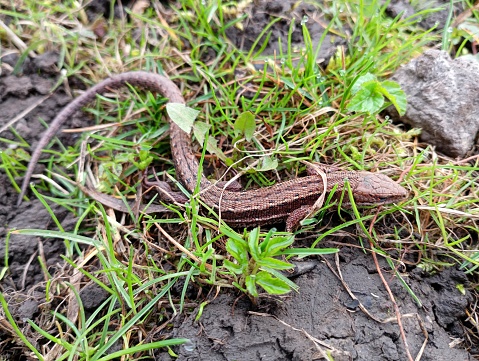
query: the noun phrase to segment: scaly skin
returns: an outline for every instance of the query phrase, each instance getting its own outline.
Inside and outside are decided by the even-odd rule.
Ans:
[[[291,230],[297,226],[300,220],[308,214],[312,206],[324,191],[330,191],[335,187],[336,197],[343,192],[346,179],[349,183],[357,205],[375,205],[393,203],[405,199],[408,194],[406,190],[385,175],[361,171],[334,170],[326,172],[326,187],[324,187],[322,175],[312,175],[282,182],[269,187],[237,192],[222,189],[214,185],[202,173],[200,181],[200,198],[207,205],[217,211],[225,222],[233,226],[252,226],[277,223],[286,221],[287,229]],[[28,186],[35,165],[39,160],[42,150],[60,129],[64,122],[76,112],[95,99],[97,95],[113,89],[118,89],[129,85],[158,93],[173,103],[186,103],[177,86],[166,77],[152,73],[139,71],[137,72],[128,72],[112,76],[89,89],[73,101],[58,114],[39,142],[32,155],[22,186],[18,201],[20,204]],[[199,164],[194,152],[190,135],[179,128],[175,123],[168,119],[170,126],[170,141],[177,177],[186,189],[193,193],[196,187]]]

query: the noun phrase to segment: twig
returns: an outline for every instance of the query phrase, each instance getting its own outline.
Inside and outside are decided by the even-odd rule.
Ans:
[[[25,288],[25,286],[27,275],[30,265],[33,261],[37,255],[38,251],[35,251],[30,257],[26,264],[24,265],[24,269],[22,274],[21,289],[24,290]]]
[[[199,264],[203,263],[201,260],[188,250],[182,245],[169,235],[159,224],[155,222],[155,225],[162,234],[172,243],[182,252],[186,254],[190,258],[192,259]],[[205,268],[209,270],[210,271],[212,271],[212,266],[206,263],[204,263]]]
[[[26,51],[28,48],[26,44],[7,26],[4,22],[0,20],[0,26],[6,33],[8,37],[17,48],[22,52]],[[35,52],[31,50],[29,52],[29,56],[31,57],[35,57],[37,56]]]

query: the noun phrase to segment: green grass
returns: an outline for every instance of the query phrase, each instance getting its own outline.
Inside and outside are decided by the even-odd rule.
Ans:
[[[185,0],[175,9],[161,10],[162,18],[151,8],[131,16],[131,22],[111,18],[95,24],[107,34],[95,42],[82,10],[69,1],[63,4],[23,0],[16,8],[2,0],[0,13],[11,17],[10,29],[28,45],[22,53],[55,50],[60,53],[60,66],[69,78],[74,76],[89,86],[114,73],[140,69],[166,73],[181,86],[189,106],[201,111],[197,120],[208,125],[208,153],[199,147],[203,162],[218,180],[229,166],[243,175],[246,187],[266,186],[305,173],[304,161],[336,163],[353,170],[384,171],[412,191],[407,202],[380,209],[341,211],[335,223],[325,222],[338,207],[328,203],[296,233],[296,238],[315,236],[306,254],[316,253],[325,237],[356,229],[354,236],[363,241],[370,240],[381,255],[383,245],[395,247],[401,255],[413,248],[421,254],[421,267],[433,271],[449,265],[459,264],[471,273],[476,272],[478,253],[474,244],[477,239],[478,187],[477,164],[454,162],[435,153],[433,149],[414,140],[418,130],[406,131],[375,113],[352,114],[347,110],[353,96],[353,87],[358,78],[370,73],[382,81],[413,57],[419,55],[431,41],[441,39],[431,30],[423,31],[415,23],[429,11],[407,18],[388,19],[377,2],[329,1],[326,10],[331,22],[328,31],[348,44],[339,48],[325,70],[315,62],[321,44],[313,44],[306,26],[298,19],[294,25],[301,28],[306,46],[298,50],[289,45],[274,58],[261,56],[261,50],[269,40],[270,23],[249,53],[239,52],[225,37],[226,28],[243,25],[246,16],[233,5],[214,1]],[[126,89],[117,99],[100,98],[88,111],[98,123],[115,123],[110,127],[86,135],[73,147],[65,147],[54,141],[61,151],[46,149],[43,160],[47,166],[49,182],[41,182],[33,193],[45,203],[58,203],[80,218],[74,231],[66,233],[51,212],[59,231],[19,230],[15,233],[63,239],[66,247],[65,261],[70,265],[71,283],[63,283],[47,274],[47,300],[62,299],[78,304],[78,318],[68,319],[64,309],[50,313],[50,321],[57,320],[62,330],[51,336],[30,321],[35,338],[53,342],[48,347],[40,348],[23,341],[41,360],[53,344],[59,344],[58,359],[103,360],[128,354],[138,359],[152,349],[186,342],[181,339],[136,343],[144,339],[152,322],[166,328],[172,315],[185,310],[189,287],[237,287],[256,297],[256,284],[234,273],[235,264],[251,266],[252,276],[267,269],[254,261],[262,260],[258,240],[283,239],[284,233],[266,229],[253,235],[233,230],[218,221],[217,217],[202,213],[197,197],[184,207],[170,205],[171,213],[157,216],[138,214],[132,209],[125,218],[117,218],[94,201],[87,201],[74,180],[93,179],[104,193],[128,200],[135,198],[144,168],[154,164],[160,175],[176,176],[169,157],[168,128],[163,118],[165,101],[146,93]],[[14,142],[0,138],[3,150],[0,167],[12,181],[23,174],[30,147],[16,132]],[[86,316],[78,293],[85,283],[96,284],[108,293],[108,298],[93,315]],[[234,128],[247,111],[253,115],[255,131],[244,139]],[[243,255],[228,254],[232,240],[245,246]],[[110,348],[121,340],[124,349],[119,353],[108,354]],[[448,50],[455,38],[448,35],[444,45]],[[253,98],[241,96],[245,89],[253,91]],[[159,309],[155,307],[160,301],[168,306]],[[390,261],[393,269],[401,259]],[[182,283],[178,294],[172,287]],[[6,149],[13,143],[18,149]],[[21,338],[20,328],[13,330]],[[86,146],[85,139],[95,139]],[[8,310],[2,297],[3,310]]]

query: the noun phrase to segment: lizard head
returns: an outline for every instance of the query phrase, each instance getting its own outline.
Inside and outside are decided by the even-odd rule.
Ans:
[[[395,203],[403,200],[408,197],[408,191],[404,188],[385,175],[376,173],[364,172],[357,172],[358,178],[355,183],[354,181],[353,193],[356,204],[361,205],[375,205]]]

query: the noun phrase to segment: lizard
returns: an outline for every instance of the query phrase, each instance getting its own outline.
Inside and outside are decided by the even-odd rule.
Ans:
[[[349,182],[356,205],[377,205],[394,203],[405,199],[409,195],[405,189],[384,174],[361,171],[352,171],[334,168],[324,174],[313,174],[277,183],[272,186],[249,190],[233,191],[222,188],[208,180],[204,174],[199,172],[200,166],[194,151],[191,136],[168,117],[169,124],[171,153],[178,180],[189,192],[194,193],[198,183],[200,199],[209,207],[216,211],[227,224],[234,227],[242,227],[257,226],[285,222],[287,231],[295,229],[301,220],[311,212],[315,203],[322,194],[334,190],[334,197],[339,197]],[[39,141],[33,152],[24,177],[17,204],[21,204],[36,164],[40,158],[42,150],[60,129],[67,119],[96,98],[99,94],[129,86],[136,87],[159,94],[170,102],[185,104],[182,93],[173,81],[166,77],[155,73],[143,71],[130,71],[111,76],[90,88],[66,106],[54,119]]]

